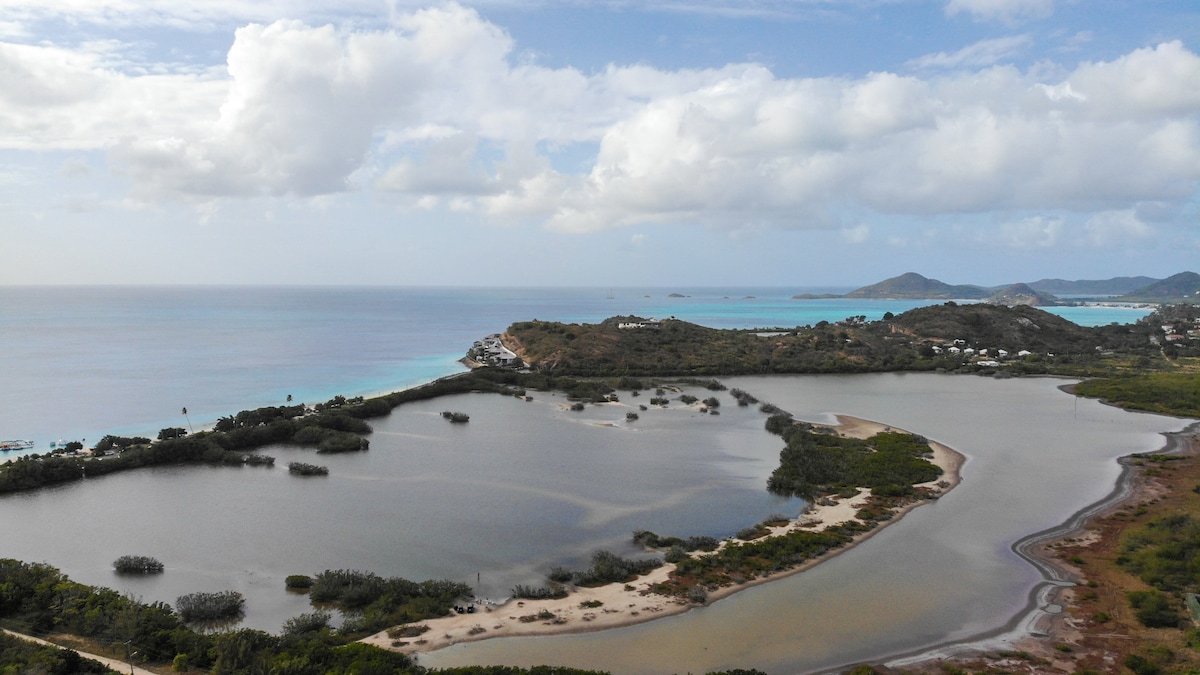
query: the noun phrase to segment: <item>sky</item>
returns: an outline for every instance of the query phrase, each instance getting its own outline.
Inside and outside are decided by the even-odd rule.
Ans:
[[[1003,284],[1047,278],[1090,279],[1200,271],[1200,7],[1192,0],[465,0],[455,3],[373,0],[0,0],[0,284],[279,284],[509,286],[858,286],[912,271],[950,283]]]

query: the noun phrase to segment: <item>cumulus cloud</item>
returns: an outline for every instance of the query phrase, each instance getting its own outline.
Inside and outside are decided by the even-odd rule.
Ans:
[[[1053,14],[1054,0],[949,0],[946,5],[946,12],[950,17],[963,13],[970,14],[976,21],[1000,21],[1009,23],[1026,18],[1042,18]]]
[[[704,87],[651,100],[632,115],[613,124],[602,138],[595,163],[588,175],[547,174],[536,180],[549,188],[485,203],[499,213],[518,204],[527,210],[546,212],[552,228],[585,231],[640,222],[744,220],[748,212],[785,226],[806,227],[811,215],[848,203],[891,214],[928,214],[1030,209],[1106,210],[1150,200],[1178,201],[1192,195],[1200,178],[1199,87],[1190,85],[1200,74],[1200,59],[1176,42],[1134,52],[1113,62],[1085,64],[1059,82],[1043,83],[1013,68],[997,67],[931,79],[876,73],[857,79],[780,80],[764,69],[752,67]]]
[[[361,188],[402,195],[418,207],[469,211],[496,219],[535,219],[558,231],[581,232],[660,222],[737,226],[841,229],[852,241],[868,232],[841,222],[838,213],[918,215],[1076,211],[1135,214],[1146,203],[1165,213],[1194,196],[1200,181],[1200,57],[1175,41],[1045,76],[993,63],[1029,45],[1026,35],[993,40],[916,60],[913,74],[877,72],[858,77],[782,78],[756,63],[686,71],[615,65],[593,73],[513,59],[513,38],[469,8],[449,5],[393,15],[386,27],[314,26],[293,19],[245,26],[236,32],[224,66],[199,72],[127,68],[120,44],[71,49],[49,45],[0,44],[0,148],[104,150],[145,200],[207,200],[252,195],[325,195]],[[1059,238],[1059,220],[1049,217],[1007,224],[998,235],[1009,246],[1040,247]],[[956,11],[1028,12],[1042,3],[963,2]],[[1101,217],[1089,231],[1092,242],[1112,241],[1122,229]]]
[[[1051,248],[1056,244],[1063,229],[1063,219],[1056,217],[1032,216],[1016,221],[1006,222],[996,231],[985,231],[979,238],[985,243],[993,243],[1015,249],[1028,249]]]
[[[1093,246],[1099,248],[1117,248],[1144,240],[1153,235],[1153,228],[1139,218],[1133,210],[1117,210],[1098,213],[1088,219],[1084,226],[1088,242]]]

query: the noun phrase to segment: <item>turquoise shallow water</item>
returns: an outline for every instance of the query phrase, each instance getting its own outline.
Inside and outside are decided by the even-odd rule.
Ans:
[[[97,439],[106,433],[153,436],[167,426],[202,426],[240,410],[284,403],[288,395],[305,402],[324,401],[337,394],[364,395],[397,390],[461,370],[457,361],[476,338],[503,330],[514,321],[534,319],[592,323],[614,315],[673,316],[716,328],[792,327],[862,315],[872,320],[930,303],[925,301],[821,299],[793,300],[795,294],[841,292],[849,289],[807,288],[368,288],[298,287],[0,287],[0,374],[0,439],[30,439],[44,452],[55,440]],[[1092,325],[1137,319],[1147,311],[1100,308],[1055,308],[1075,322]]]

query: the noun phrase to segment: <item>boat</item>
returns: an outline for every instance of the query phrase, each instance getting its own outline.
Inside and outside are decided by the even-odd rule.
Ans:
[[[7,441],[0,441],[0,451],[23,450],[31,449],[35,447],[34,441],[24,440],[9,440]]]

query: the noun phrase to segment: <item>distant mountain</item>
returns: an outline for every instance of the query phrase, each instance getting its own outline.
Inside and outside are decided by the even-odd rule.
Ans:
[[[1051,306],[1059,304],[1057,299],[1054,295],[1047,293],[1041,293],[1035,290],[1028,285],[1020,283],[998,289],[984,301],[991,304],[1005,305],[1010,307],[1020,305],[1037,307],[1042,306]]]
[[[1142,276],[1134,277],[1116,277],[1105,280],[1078,280],[1072,281],[1061,279],[1044,279],[1027,284],[1034,291],[1059,295],[1123,295],[1157,282],[1159,279]]]
[[[989,290],[978,286],[970,285],[951,285],[910,272],[878,283],[860,288],[845,295],[844,297],[853,298],[909,299],[986,299],[990,294]]]
[[[1124,296],[1133,299],[1189,299],[1194,302],[1200,299],[1200,274],[1192,272],[1182,272],[1135,290]]]

